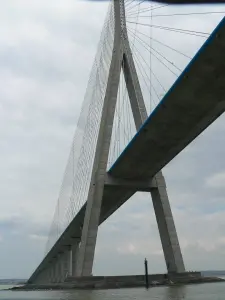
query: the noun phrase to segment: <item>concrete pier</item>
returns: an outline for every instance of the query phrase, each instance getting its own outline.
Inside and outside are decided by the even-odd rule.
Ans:
[[[61,283],[51,284],[45,284],[41,283],[35,284],[29,284],[19,287],[12,288],[12,290],[36,290],[45,289],[43,290],[52,289],[59,290],[82,289],[107,289],[130,288],[138,287],[141,288],[145,288],[145,275],[131,275],[127,276],[99,276],[77,277],[68,277],[65,282]],[[185,284],[195,284],[215,282],[225,282],[223,279],[214,277],[203,277],[200,272],[184,272],[186,273],[172,274],[156,274],[148,275],[149,287],[166,286]]]
[[[78,254],[79,252],[80,243],[80,239],[74,239],[73,244],[71,250],[71,276],[76,276],[76,270],[77,262],[76,264]]]

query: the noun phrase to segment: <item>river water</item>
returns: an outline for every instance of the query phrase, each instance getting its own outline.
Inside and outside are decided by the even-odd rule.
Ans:
[[[4,286],[0,286],[0,300],[17,300],[21,299],[26,300],[85,300],[156,300],[225,300],[225,283],[209,283],[207,284],[189,285],[185,286],[169,287],[155,287],[148,290],[141,288],[129,289],[107,290],[81,291],[26,291],[28,292],[20,291],[6,291],[2,290]]]

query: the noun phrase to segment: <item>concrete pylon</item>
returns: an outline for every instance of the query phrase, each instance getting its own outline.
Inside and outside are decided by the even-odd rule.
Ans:
[[[155,177],[156,182],[158,187],[151,189],[151,194],[155,213],[159,231],[167,269],[169,273],[180,273],[185,272],[185,269],[182,255],[176,230],[168,197],[167,193],[165,180],[161,171]]]
[[[56,282],[59,283],[61,282],[61,264],[62,266],[61,262],[61,259],[62,253],[60,253],[57,255],[56,266]]]
[[[80,243],[80,239],[74,239],[72,244],[71,251],[71,276],[74,277],[76,276],[76,269],[77,259],[79,252]]]
[[[81,239],[81,244],[76,257],[75,276],[91,276],[93,263],[101,209],[109,151],[111,138],[120,77],[121,69],[123,70],[136,128],[138,130],[146,119],[147,115],[139,82],[129,43],[126,27],[125,16],[124,0],[114,0],[114,18],[115,22],[114,37],[113,53],[110,66],[106,92],[104,100],[96,149],[86,209]],[[180,248],[165,186],[157,185],[158,179],[163,178],[161,171],[157,176],[156,185],[151,192],[157,220],[168,272],[184,272],[185,270]]]
[[[56,258],[54,258],[52,267],[53,271],[52,276],[52,281],[50,282],[55,283],[57,282],[57,262]]]

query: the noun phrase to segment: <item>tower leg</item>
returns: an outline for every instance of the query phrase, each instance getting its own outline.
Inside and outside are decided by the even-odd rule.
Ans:
[[[120,6],[120,1],[114,1],[115,28],[114,35],[114,43],[106,90],[103,106],[97,143],[93,167],[86,208],[84,222],[82,230],[81,243],[77,257],[76,268],[76,276],[92,276],[92,270],[97,236],[104,188],[105,175],[107,166],[110,144],[112,134],[113,122],[114,117],[119,84],[123,51],[123,46],[121,40]]]
[[[167,269],[169,273],[174,272],[180,273],[181,272],[185,272],[185,268],[181,251],[177,234],[169,201],[167,193],[165,181],[161,171],[155,177],[157,184],[157,188],[152,188],[151,193],[152,199],[155,213],[159,231],[161,241],[165,258]]]
[[[155,177],[156,183],[156,187],[151,190],[151,194],[155,213],[163,250],[167,268],[168,272],[185,272],[185,268],[181,251],[177,234],[167,193],[165,181],[162,172],[159,172]],[[128,37],[125,41],[125,52],[124,56],[123,65],[124,75],[129,96],[132,110],[137,131],[147,118],[147,113],[142,94],[135,66],[129,44]]]
[[[124,21],[124,17],[123,0],[114,2],[114,14],[115,20],[114,43],[113,53],[110,67],[106,92],[104,100],[98,138],[89,190],[85,215],[82,231],[81,244],[77,255],[75,273],[76,276],[88,276],[92,275],[92,269],[100,216],[104,186],[105,175],[107,164],[114,117],[121,69],[122,64],[127,88],[130,100],[135,123],[137,131],[147,118],[147,114],[138,78],[129,44]],[[168,270],[170,272],[184,272],[184,266],[180,248],[165,186],[158,185],[152,192],[153,202],[159,229]],[[158,180],[163,179],[161,171],[158,175]]]

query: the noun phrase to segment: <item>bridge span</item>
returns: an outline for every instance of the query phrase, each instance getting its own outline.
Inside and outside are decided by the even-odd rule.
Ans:
[[[106,178],[101,212],[99,225],[105,221],[111,215],[137,191],[146,191],[154,185],[153,177],[213,122],[225,111],[225,61],[224,57],[225,49],[225,17],[221,22],[206,42],[192,60],[159,104],[122,153],[108,172]],[[86,204],[85,204],[46,256],[32,275],[29,281],[32,282],[40,271],[46,267],[50,262],[70,244],[72,239],[81,239],[82,227],[84,219]]]

